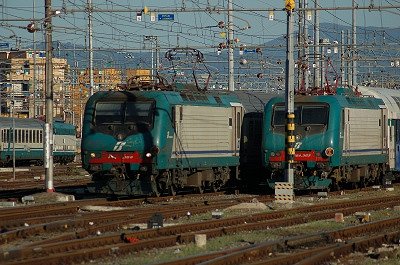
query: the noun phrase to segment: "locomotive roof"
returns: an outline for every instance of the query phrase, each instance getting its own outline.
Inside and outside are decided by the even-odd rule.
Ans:
[[[149,90],[145,91],[102,91],[94,94],[92,100],[96,101],[100,99],[111,100],[126,100],[130,98],[134,100],[150,98],[158,98],[162,97],[167,99],[172,104],[183,104],[206,105],[224,105],[229,106],[231,102],[237,102],[242,104],[247,112],[262,112],[265,104],[273,97],[280,95],[280,92],[270,92],[250,91],[240,90],[232,92],[226,91],[211,90],[203,92],[191,90],[173,91],[168,91]]]
[[[44,122],[40,120],[36,119],[13,118],[10,117],[0,117],[0,127],[3,128],[11,128],[15,123],[15,127],[22,128],[37,128],[39,129],[43,127]]]
[[[377,109],[383,107],[384,103],[380,98],[370,97],[363,97],[357,96],[353,93],[341,93],[343,94],[329,95],[299,95],[295,96],[295,102],[322,102],[339,104],[342,107],[352,108],[373,109]],[[280,97],[278,98],[274,98],[271,103],[284,102],[284,98]]]
[[[371,87],[359,86],[358,88],[359,92],[361,92],[363,96],[371,96],[377,98],[382,99],[385,104],[389,110],[393,112],[394,116],[394,118],[400,118],[400,91],[395,89],[389,89],[377,87]]]
[[[250,91],[242,90],[238,90],[231,93],[235,94],[237,96],[244,107],[247,113],[252,112],[262,112],[266,103],[272,98],[275,97],[282,95],[282,92],[276,91],[272,92]]]
[[[0,128],[12,128],[15,123],[15,128],[21,128],[38,129],[42,129],[44,125],[44,121],[37,119],[21,118],[1,117],[0,118]],[[71,124],[62,122],[55,120],[54,119],[53,127],[53,131],[54,129],[55,133],[62,134],[75,134],[75,126]]]

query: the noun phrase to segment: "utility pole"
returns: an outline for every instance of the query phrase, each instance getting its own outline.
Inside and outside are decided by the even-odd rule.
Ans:
[[[33,74],[32,72],[33,78],[33,117],[36,118],[37,118],[38,114],[37,109],[37,79],[36,75],[37,75],[36,55],[36,31],[33,31]],[[33,19],[35,19],[35,1],[37,0],[33,0]]]
[[[357,63],[356,40],[356,5],[355,0],[353,0],[352,3],[352,8],[353,6],[352,13],[352,84],[353,86],[357,86]]]
[[[294,109],[294,54],[293,56],[294,50],[293,38],[294,18],[293,12],[295,5],[295,0],[286,0],[287,22],[287,32],[286,65],[285,80],[286,102],[287,123],[286,138],[286,159],[287,163],[286,174],[286,181],[293,184],[294,182],[293,169],[293,165],[295,157],[295,137],[294,132],[295,128],[294,121],[295,118]]]
[[[293,167],[295,156],[295,148],[296,138],[294,135],[294,65],[293,52],[294,48],[293,41],[294,38],[293,27],[294,20],[293,15],[293,11],[295,7],[295,0],[285,0],[285,6],[287,17],[286,24],[287,22],[286,45],[286,60],[285,83],[285,98],[286,120],[286,128],[285,141],[286,149],[285,154],[286,166],[285,174],[283,182],[275,182],[275,202],[288,203],[294,201],[294,172]]]
[[[307,91],[309,87],[309,48],[308,29],[308,15],[307,11],[303,11],[304,13],[303,17],[304,19],[304,24],[303,22],[304,30],[303,28],[304,40],[304,48],[303,46],[304,52],[304,61],[306,68],[305,66],[304,75],[304,86],[306,90]],[[304,0],[303,4],[305,9],[309,8],[308,7],[308,0]]]
[[[94,91],[94,86],[93,67],[93,42],[92,44],[93,38],[92,11],[93,7],[92,6],[92,0],[87,0],[88,10],[88,23],[89,41],[88,39],[89,47],[89,69],[90,89],[90,96],[93,95]]]
[[[285,145],[286,145],[285,157],[286,163],[285,178],[284,182],[275,182],[275,198],[276,202],[287,203],[294,201],[294,170],[293,166],[295,158],[295,137],[294,132],[295,128],[294,119],[295,121],[294,106],[294,45],[293,41],[294,37],[294,18],[293,13],[295,6],[295,0],[285,0],[285,7],[287,14],[287,31],[286,38],[287,42],[286,49],[285,86],[285,97],[286,121]]]
[[[347,43],[349,48],[348,49],[348,55],[347,59],[348,59],[346,64],[347,66],[347,83],[350,88],[353,85],[352,80],[353,82],[352,75],[353,70],[351,67],[352,62],[351,61],[352,58],[351,57],[352,48],[351,47],[352,43],[351,39],[350,30],[347,30]]]
[[[345,35],[343,29],[341,32],[341,37],[340,54],[340,65],[341,81],[342,87],[345,83],[345,63],[344,59],[345,55],[345,45],[344,47]]]
[[[159,63],[158,44],[158,37],[156,36],[144,36],[144,41],[149,41],[151,46],[151,75],[153,79],[156,74],[157,74],[158,70]],[[154,50],[155,52],[155,57],[154,54]]]
[[[45,98],[46,113],[45,118],[44,145],[44,156],[45,178],[47,192],[54,192],[53,179],[53,65],[52,60],[53,56],[52,45],[52,13],[51,0],[45,0],[45,17],[44,21],[45,29],[45,48],[46,56],[45,63],[46,61],[45,72],[45,85],[46,89]]]
[[[320,68],[320,56],[321,56],[320,52],[319,41],[319,12],[317,9],[319,6],[319,1],[315,0],[315,7],[314,26],[314,61],[315,65],[314,72],[314,87],[321,87]]]
[[[234,85],[234,65],[233,44],[233,14],[232,16],[233,9],[233,5],[232,0],[228,0],[228,73],[229,71],[228,80],[228,89],[229,91],[233,91],[235,90]]]
[[[297,71],[297,89],[300,90],[302,89],[302,81],[304,77],[303,72],[303,68],[302,66],[304,62],[304,50],[303,50],[305,45],[304,40],[304,29],[303,25],[304,21],[303,19],[304,15],[303,16],[304,12],[303,11],[299,11],[301,12],[298,12],[298,34],[297,38],[298,42],[298,50]],[[298,0],[298,4],[299,8],[303,8],[303,0]]]

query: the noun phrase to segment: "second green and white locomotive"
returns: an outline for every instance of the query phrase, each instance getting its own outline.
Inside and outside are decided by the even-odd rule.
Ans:
[[[382,183],[390,170],[389,155],[389,146],[394,143],[393,122],[389,118],[390,111],[381,98],[360,96],[349,89],[338,89],[336,95],[300,96],[295,96],[295,139],[294,188],[299,189],[327,189],[345,184],[351,184],[355,186],[362,186],[373,183]],[[284,181],[285,173],[285,134],[286,116],[284,98],[274,98],[265,106],[264,117],[263,147],[264,157],[264,164],[269,170],[268,184],[273,188],[275,181]]]

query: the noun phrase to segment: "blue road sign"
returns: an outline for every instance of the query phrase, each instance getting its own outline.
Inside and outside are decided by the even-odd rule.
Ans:
[[[0,48],[9,48],[9,43],[0,43]]]
[[[170,21],[174,20],[174,14],[158,14],[158,20],[163,20]]]
[[[244,52],[245,53],[256,53],[256,49],[250,50],[245,49]]]

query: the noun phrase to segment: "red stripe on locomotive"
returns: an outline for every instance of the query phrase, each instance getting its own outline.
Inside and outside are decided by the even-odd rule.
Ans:
[[[327,162],[329,159],[316,154],[315,150],[310,150],[312,151],[296,151],[295,154],[295,161],[304,161],[323,162]],[[285,157],[285,152],[281,151],[279,156],[271,156],[269,159],[270,162],[282,162],[286,160]]]

